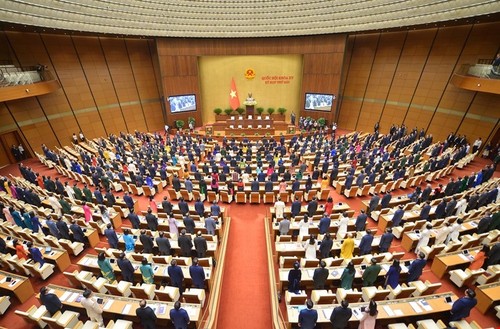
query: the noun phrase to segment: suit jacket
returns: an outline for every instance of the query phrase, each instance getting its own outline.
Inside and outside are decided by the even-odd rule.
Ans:
[[[52,293],[48,293],[43,295],[41,293],[40,298],[42,305],[44,305],[51,315],[53,315],[58,311],[61,309],[62,304],[58,296]]]
[[[379,245],[379,249],[382,251],[387,251],[390,247],[391,244],[394,237],[395,236],[391,233],[383,233],[380,239]]]
[[[145,234],[141,234],[139,238],[143,246],[143,253],[152,253],[154,245],[153,240],[151,236]]]
[[[291,213],[292,217],[293,217],[297,216],[300,212],[301,208],[301,204],[300,201],[294,201],[291,206]]]
[[[148,227],[151,231],[156,231],[158,226],[158,221],[157,217],[153,214],[152,213],[148,213],[145,217],[146,221],[147,221]]]
[[[305,329],[313,329],[316,327],[316,323],[318,318],[318,314],[316,309],[311,309],[305,308],[307,309],[303,309],[300,311],[298,320],[300,325],[300,328]]]
[[[323,239],[319,247],[321,258],[327,258],[330,256],[330,252],[332,248],[333,244],[333,240],[329,239]]]
[[[205,275],[204,268],[198,265],[193,265],[189,267],[189,271],[192,281],[193,285],[195,288],[204,289],[205,283]]]
[[[373,264],[369,266],[368,266],[365,271],[364,271],[362,276],[363,280],[363,285],[366,286],[373,286],[376,281],[381,270],[381,266],[377,264]]]
[[[188,327],[189,320],[189,316],[186,310],[182,308],[178,309],[177,311],[174,307],[172,310],[171,308],[169,315],[170,315],[170,319],[174,325],[174,329],[187,329]]]
[[[198,236],[194,238],[194,245],[198,255],[202,257],[206,257],[203,255],[205,255],[208,249],[207,242],[205,238],[201,236]]]
[[[251,191],[254,192],[258,192],[259,190],[259,182],[257,181],[252,181],[251,184]]]
[[[395,228],[395,226],[399,226],[403,218],[404,214],[405,213],[403,209],[397,209],[393,216],[392,222],[394,223],[392,224]]]
[[[204,205],[202,201],[196,201],[194,205],[195,210],[199,216],[203,216],[204,214]]]
[[[161,255],[170,255],[171,253],[171,246],[169,240],[165,237],[157,237],[156,239],[156,243],[160,252]]]
[[[372,249],[372,243],[374,238],[372,234],[365,234],[361,239],[359,247],[360,253],[362,255],[370,254]]]
[[[151,307],[147,306],[143,308],[140,308],[140,307],[136,309],[136,314],[138,318],[139,318],[144,329],[155,329],[156,327],[156,323],[157,317],[154,311]]]
[[[191,249],[193,246],[191,239],[188,236],[184,235],[180,235],[178,238],[178,245],[181,250],[182,255],[185,257],[190,257],[191,255]]]
[[[339,306],[333,309],[330,317],[330,321],[333,325],[333,329],[344,329],[347,327],[349,319],[351,318],[352,314],[352,310],[348,307],[346,308]]]
[[[62,220],[56,222],[56,225],[62,238],[70,240],[70,234],[69,229],[66,223]]]
[[[314,289],[325,289],[325,284],[329,274],[329,270],[326,268],[316,268],[314,271],[313,277]]]
[[[104,233],[108,240],[108,242],[112,248],[116,248],[118,245],[118,238],[116,232],[112,229],[106,229],[105,228]]]
[[[407,282],[410,282],[418,280],[422,273],[423,269],[424,268],[426,264],[426,260],[424,259],[415,259],[410,265],[408,269],[408,273]]]
[[[123,259],[119,259],[117,260],[117,264],[120,269],[122,274],[123,280],[133,283],[134,271],[135,271],[133,266],[129,260],[125,258]]]
[[[186,229],[187,233],[194,234],[195,228],[195,223],[192,217],[186,216],[185,218],[184,216],[183,222]]]
[[[451,314],[450,321],[458,321],[469,316],[470,312],[471,309],[477,304],[477,300],[475,298],[463,297],[453,303],[452,308],[450,312]]]
[[[173,286],[181,288],[183,283],[184,277],[181,267],[177,266],[169,266],[168,269],[168,274],[170,278],[171,283]]]

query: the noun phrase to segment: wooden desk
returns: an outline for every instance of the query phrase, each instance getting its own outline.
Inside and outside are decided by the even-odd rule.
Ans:
[[[390,213],[380,215],[378,219],[377,227],[382,231],[384,231],[388,227],[392,227],[392,219],[394,215],[395,210],[391,210]],[[419,219],[420,219],[420,209],[414,209],[406,211],[405,212],[403,216],[403,221],[409,222],[413,222]],[[436,208],[435,206],[431,208],[431,214],[434,214]]]
[[[139,306],[140,299],[123,297],[97,293],[93,293],[94,298],[103,298],[103,317],[111,319],[124,318],[127,320],[138,322],[139,320],[136,314],[136,310]],[[83,290],[70,288],[51,284],[48,287],[49,291],[57,295],[63,304],[69,308],[79,312],[83,312],[84,308],[78,300],[78,297],[83,295]],[[157,326],[166,326],[170,324],[169,312],[174,307],[174,302],[148,301],[148,306],[153,307],[157,316]],[[191,322],[194,322],[196,327],[199,327],[199,323],[201,315],[201,305],[195,304],[182,303],[182,307],[187,311]],[[39,297],[38,293],[37,298]]]
[[[406,194],[402,196],[393,196],[390,201],[389,204],[389,208],[391,208],[395,207],[399,205],[403,205],[408,203],[411,201]],[[365,211],[368,213],[370,200],[369,199],[367,200],[363,200],[362,203],[365,207]],[[381,210],[381,207],[380,202],[375,210]]]
[[[350,210],[350,206],[346,203],[334,203],[334,206],[332,210],[332,214],[339,213]],[[324,208],[324,204],[320,204],[317,209],[314,215],[318,215],[322,216],[325,212]],[[286,206],[283,213],[289,218],[291,217],[291,208],[290,206]],[[303,205],[305,206],[302,206],[300,212],[299,211],[299,216],[303,216],[303,215],[308,213],[307,209],[307,205]],[[275,219],[275,207],[273,206],[269,208],[269,209],[271,216],[272,219]]]
[[[500,301],[500,282],[493,283],[479,286],[475,289],[476,297],[478,302],[476,308],[483,314],[485,314]]]
[[[327,286],[339,287],[341,276],[346,266],[336,266],[334,267],[328,267],[329,273],[327,280]],[[301,268],[302,275],[301,280],[301,284],[313,288],[313,277],[315,268]],[[288,287],[288,274],[290,270],[288,267],[287,269],[279,268],[279,281],[280,279],[279,290],[281,291]],[[387,263],[378,263],[382,268],[378,276],[377,283],[382,283],[382,280],[392,264],[392,262]],[[361,265],[355,265],[356,272],[353,286],[362,285],[362,272]],[[400,277],[402,283],[405,279],[409,269],[401,262],[401,272]]]
[[[97,263],[97,255],[86,255],[80,259],[77,264],[85,270],[90,271],[97,275],[102,275]],[[154,277],[155,282],[160,283],[164,280],[169,278],[168,274],[167,269],[169,265],[165,264],[161,264],[153,264]],[[142,278],[139,268],[142,265],[141,262],[130,260],[135,269],[134,276],[137,278]],[[185,281],[191,285],[191,279],[189,271],[189,266],[179,266],[182,270],[184,275]],[[207,284],[207,286],[211,285],[212,269],[211,267],[202,267],[204,268]],[[121,271],[115,260],[111,265],[115,274],[121,274]]]
[[[33,296],[34,292],[32,285],[28,277],[21,276],[14,274],[8,272],[0,271],[0,291],[2,291],[2,294],[8,294],[13,293],[22,304],[27,300]],[[7,282],[6,279],[8,277],[12,278],[12,282]]]
[[[469,256],[465,256],[461,251],[440,255],[435,256],[431,267],[431,271],[439,278],[443,278],[449,271],[460,268],[464,269],[467,268],[473,259],[473,258],[482,247],[478,247],[473,249],[469,249]]]
[[[385,325],[397,322],[413,322],[419,318],[431,318],[434,316],[443,316],[451,310],[452,304],[445,301],[445,297],[451,297],[454,301],[458,297],[452,293],[443,293],[440,294],[395,300],[391,300],[377,301],[378,306],[377,325]],[[318,324],[330,323],[330,316],[333,310],[339,304],[331,305],[314,305],[314,309],[318,310]],[[362,316],[360,308],[368,306],[368,303],[353,303],[348,306],[354,311],[349,321],[352,326],[359,323],[359,320]],[[298,323],[298,317],[300,310],[306,306],[287,306],[288,328],[291,328],[292,324]]]
[[[57,266],[57,267],[62,273],[66,269],[71,265],[71,261],[68,252],[64,249],[51,248],[51,250],[49,253],[45,252],[47,245],[41,245],[37,243],[32,244],[39,249],[43,256],[46,261]],[[0,234],[0,235],[6,242],[6,246],[15,254],[15,249],[12,244],[12,239],[8,240],[6,235]],[[22,242],[27,241],[20,237],[18,239]],[[23,244],[23,245],[27,251],[26,245],[27,244]]]

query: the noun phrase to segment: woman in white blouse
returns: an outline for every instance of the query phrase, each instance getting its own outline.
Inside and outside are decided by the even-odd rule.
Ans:
[[[315,259],[317,258],[316,253],[317,247],[317,243],[315,238],[314,235],[311,234],[309,239],[305,242],[304,246],[305,250],[305,258],[308,259]]]
[[[339,229],[338,227],[337,236],[338,238],[342,239],[344,238],[346,233],[347,233],[347,229],[349,220],[349,217],[347,217],[347,213],[345,211],[341,216],[338,223]]]
[[[419,241],[416,247],[415,252],[418,255],[421,250],[421,248],[428,246],[429,241],[432,230],[432,226],[429,222],[429,224],[427,224],[425,229],[421,232],[420,236]]]

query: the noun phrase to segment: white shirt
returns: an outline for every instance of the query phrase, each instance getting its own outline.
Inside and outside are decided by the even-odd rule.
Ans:
[[[276,201],[274,206],[275,208],[276,219],[277,218],[283,218],[283,214],[285,207],[285,203],[283,201],[279,200],[277,201]]]
[[[339,226],[337,234],[338,237],[343,238],[347,232],[347,228],[349,220],[349,218],[348,217],[344,217],[342,216],[339,221]]]

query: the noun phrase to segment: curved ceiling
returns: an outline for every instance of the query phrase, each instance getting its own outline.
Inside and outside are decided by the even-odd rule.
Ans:
[[[293,0],[0,0],[0,21],[50,28],[89,32],[144,36],[232,38],[239,37],[262,37],[308,35],[362,31],[393,28],[439,22],[478,16],[500,12],[500,1],[495,0]]]

